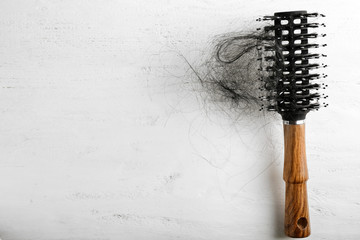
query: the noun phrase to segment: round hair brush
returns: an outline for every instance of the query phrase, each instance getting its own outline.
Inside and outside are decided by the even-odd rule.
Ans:
[[[327,85],[317,83],[318,79],[327,77],[326,75],[317,73],[312,70],[327,66],[327,65],[316,63],[316,59],[326,55],[315,53],[311,53],[312,49],[324,46],[313,42],[312,40],[326,35],[324,34],[313,33],[312,29],[326,25],[323,24],[311,22],[314,18],[322,17],[325,15],[314,13],[308,13],[305,11],[294,11],[290,12],[278,12],[271,16],[266,16],[262,19],[273,21],[273,24],[265,27],[264,30],[267,35],[270,43],[264,47],[265,52],[263,58],[264,66],[261,67],[266,73],[266,77],[263,78],[264,83],[264,89],[266,93],[263,97],[267,102],[264,107],[271,111],[276,111],[282,116],[284,131],[284,167],[283,178],[286,183],[285,216],[285,232],[287,236],[299,238],[310,236],[310,227],[309,208],[307,194],[307,187],[308,173],[306,160],[305,141],[305,118],[307,113],[312,110],[317,110],[322,106],[328,106],[324,103],[320,103],[321,98],[327,98],[317,90],[325,88]]]

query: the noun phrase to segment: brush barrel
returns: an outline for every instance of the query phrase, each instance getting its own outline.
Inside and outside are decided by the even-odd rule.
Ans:
[[[308,179],[308,174],[306,158],[305,137],[305,123],[300,124],[284,122],[284,147],[285,153],[283,179],[286,183],[285,215],[285,234],[290,237],[297,238],[303,238],[310,235],[310,227],[309,210],[307,192],[307,187],[306,183]]]

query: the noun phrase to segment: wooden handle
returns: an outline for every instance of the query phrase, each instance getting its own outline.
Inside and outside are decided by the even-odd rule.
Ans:
[[[310,229],[309,212],[306,181],[308,180],[308,173],[306,160],[305,137],[305,124],[295,125],[288,125],[284,124],[284,147],[285,153],[283,179],[286,183],[285,215],[285,234],[289,236],[289,237],[300,238],[306,237],[310,235]]]

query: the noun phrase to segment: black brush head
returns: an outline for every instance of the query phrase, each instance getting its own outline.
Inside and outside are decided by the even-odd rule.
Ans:
[[[313,39],[322,36],[312,30],[324,25],[318,23],[310,22],[310,18],[314,18],[325,16],[317,13],[308,13],[305,11],[293,11],[291,12],[278,12],[271,16],[264,17],[264,20],[268,20],[273,21],[273,24],[265,27],[265,30],[273,40],[273,44],[265,47],[266,53],[264,57],[267,65],[262,69],[267,72],[267,76],[265,80],[266,99],[269,101],[266,109],[276,111],[281,114],[283,120],[290,121],[304,120],[307,113],[312,110],[317,110],[320,106],[319,100],[323,97],[328,97],[320,94],[318,90],[327,86],[314,82],[318,79],[326,77],[325,75],[318,73],[311,73],[315,69],[326,67],[326,65],[314,62],[311,60],[326,56],[318,53],[311,53],[312,49],[324,46],[313,42]]]

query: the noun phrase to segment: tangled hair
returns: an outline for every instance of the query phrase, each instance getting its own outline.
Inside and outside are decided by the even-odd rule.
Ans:
[[[247,34],[231,33],[219,36],[214,40],[211,55],[204,63],[200,71],[196,71],[190,66],[195,73],[203,89],[207,94],[207,99],[219,106],[226,111],[231,109],[239,113],[252,113],[257,112],[262,108],[263,102],[260,96],[262,95],[261,91],[264,86],[263,77],[263,71],[261,71],[263,63],[261,60],[264,53],[261,49],[265,46],[270,46],[269,35],[264,31],[258,31]]]

